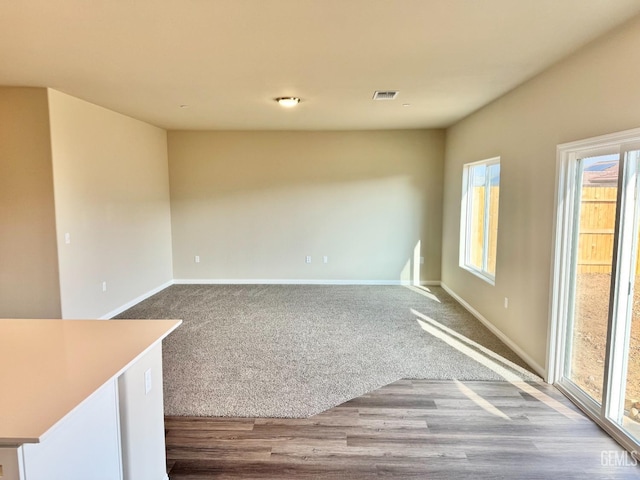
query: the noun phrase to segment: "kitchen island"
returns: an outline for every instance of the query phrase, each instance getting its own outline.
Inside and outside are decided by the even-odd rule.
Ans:
[[[57,320],[1,319],[0,324],[0,480],[115,480],[119,479],[154,480],[166,479],[164,441],[161,341],[181,324],[181,320]]]

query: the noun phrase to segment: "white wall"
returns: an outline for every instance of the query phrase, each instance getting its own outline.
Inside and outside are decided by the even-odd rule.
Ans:
[[[123,459],[124,480],[160,480],[166,477],[166,458],[165,451],[163,389],[162,360],[162,345],[158,344],[124,372],[118,379],[121,432]],[[151,390],[146,394],[145,387],[145,374],[146,370],[151,370]]]
[[[0,317],[17,318],[58,318],[60,314],[60,292],[58,276],[50,137],[49,132],[49,118],[46,88],[13,88],[1,87],[0,92]]]
[[[49,90],[49,102],[62,313],[63,318],[94,318],[101,317],[172,279],[171,235],[166,134],[164,130],[53,90]],[[65,243],[65,233],[70,235],[70,244]],[[107,291],[103,293],[102,284],[107,281]]]
[[[171,131],[168,136],[171,188],[172,227],[174,251],[174,270],[176,279],[250,280],[275,280],[412,281],[415,275],[419,281],[440,280],[442,168],[444,141],[444,131],[406,130],[399,131],[303,132],[201,132]],[[305,264],[305,255],[312,255],[312,264]],[[425,257],[425,264],[413,261],[421,256]],[[329,256],[329,264],[322,263],[322,256]],[[200,256],[200,263],[193,262],[196,255]]]
[[[513,91],[448,129],[445,166],[442,278],[443,282],[470,304],[507,336],[539,365],[544,367],[546,358],[550,285],[556,161],[557,144],[640,126],[640,60],[640,19],[635,19],[613,33],[595,42]],[[458,249],[462,168],[464,163],[488,158],[501,155],[501,183],[496,282],[494,287],[458,267]],[[509,307],[506,311],[503,306],[504,297],[509,297]]]

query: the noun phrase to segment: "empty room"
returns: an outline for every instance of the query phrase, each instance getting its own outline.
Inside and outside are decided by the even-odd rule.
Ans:
[[[640,478],[640,87],[640,2],[636,0],[94,0],[29,1],[0,3],[0,480],[87,480],[463,478]]]

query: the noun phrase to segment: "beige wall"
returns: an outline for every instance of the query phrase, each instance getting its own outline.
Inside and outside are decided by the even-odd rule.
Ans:
[[[58,92],[49,89],[52,147],[62,312],[64,318],[88,318],[101,317],[172,279],[170,218],[166,134],[164,130]],[[103,281],[107,281],[107,292],[101,290]],[[65,233],[70,235],[70,244],[65,243]]]
[[[168,135],[170,167],[174,273],[175,279],[282,280],[410,281],[417,272],[413,256],[425,256],[419,278],[423,281],[440,280],[442,165],[444,142],[443,131],[408,130],[403,131],[301,132],[201,132],[171,131]],[[312,264],[305,264],[305,255],[312,255]],[[321,263],[324,255],[329,256],[329,264]],[[200,255],[201,263],[194,263],[194,255]]]
[[[56,318],[60,316],[59,286],[57,262],[49,122],[46,88],[0,88],[0,317],[31,318]]]
[[[636,19],[615,33],[603,38],[449,129],[447,133],[443,234],[444,238],[442,276],[443,282],[470,304],[525,351],[535,362],[544,367],[546,358],[550,285],[556,161],[556,144],[640,126],[640,89],[637,82],[640,77],[640,20]],[[500,208],[496,282],[495,288],[458,267],[458,248],[462,175],[462,164],[499,155],[502,159]],[[503,306],[504,297],[509,297],[509,307],[506,311]]]

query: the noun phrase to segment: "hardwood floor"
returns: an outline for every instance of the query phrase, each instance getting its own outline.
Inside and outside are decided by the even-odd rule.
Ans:
[[[437,478],[510,479],[635,479],[640,478],[640,467],[632,465],[634,459],[550,385],[529,383],[517,386],[506,382],[476,382],[401,380],[307,419],[166,417],[166,436],[168,467],[170,480],[225,479],[365,479],[374,478],[417,479]]]

